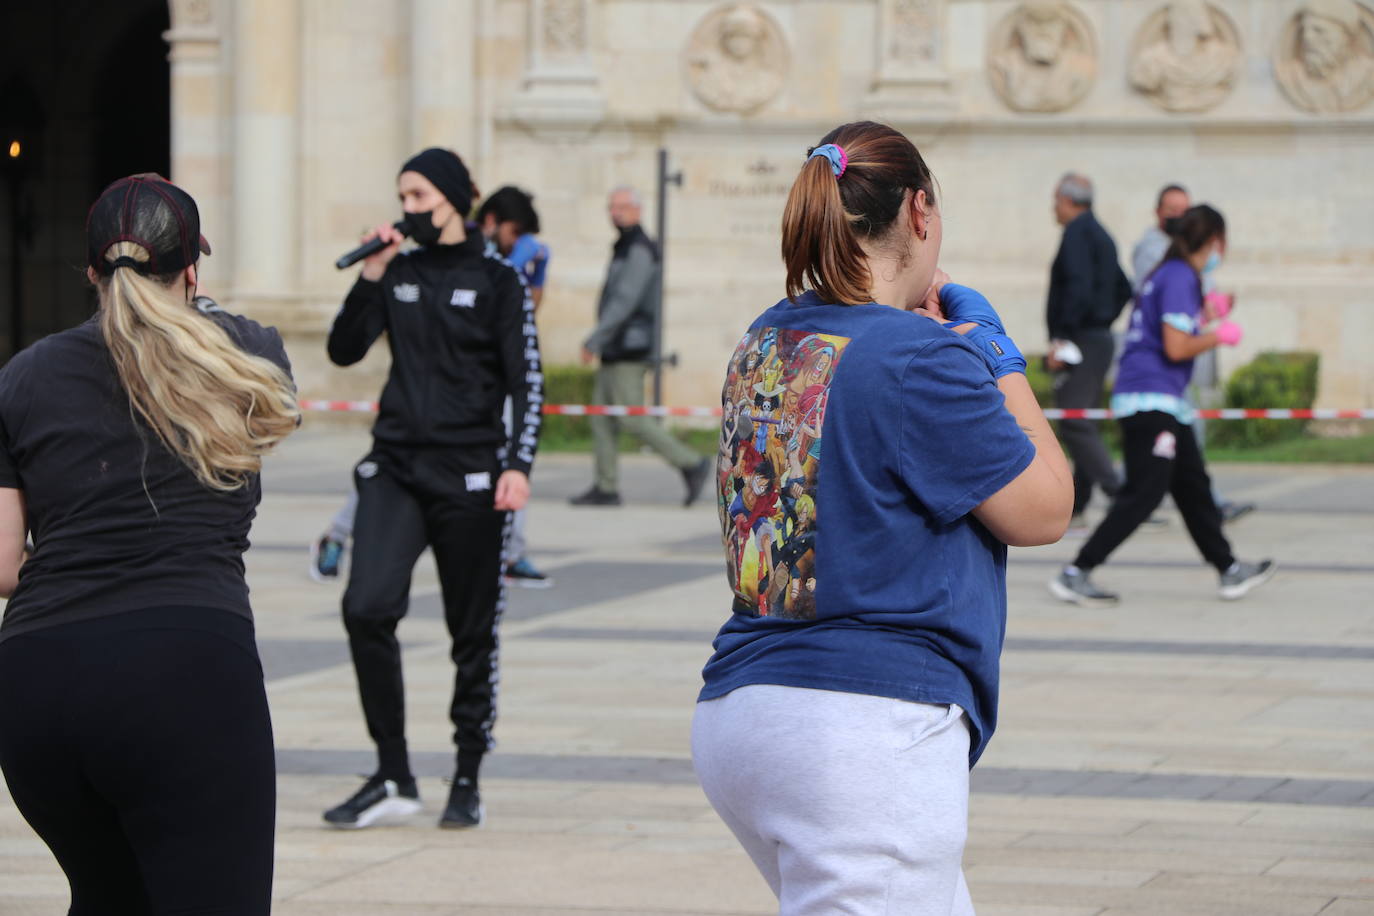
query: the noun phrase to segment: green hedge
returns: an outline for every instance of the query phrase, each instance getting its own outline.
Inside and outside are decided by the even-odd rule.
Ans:
[[[594,384],[595,368],[587,366],[545,366],[544,372],[545,382],[544,390],[546,402],[552,404],[591,404]],[[541,446],[556,449],[562,446],[584,443],[590,439],[590,426],[586,417],[566,416],[546,416],[542,421]]]
[[[1316,398],[1320,356],[1312,352],[1262,352],[1250,363],[1235,370],[1224,387],[1226,407],[1245,408],[1311,408]],[[1306,420],[1253,420],[1210,421],[1207,430],[1208,446],[1239,448],[1258,446],[1302,437],[1306,429]]]

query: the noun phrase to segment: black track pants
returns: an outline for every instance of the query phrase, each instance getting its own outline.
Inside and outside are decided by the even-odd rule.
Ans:
[[[1170,414],[1151,410],[1120,419],[1127,480],[1108,513],[1078,554],[1075,565],[1086,570],[1101,564],[1152,514],[1167,493],[1171,494],[1191,537],[1207,562],[1222,572],[1235,561],[1229,544],[1222,531],[1222,521],[1212,493],[1212,487],[1194,432]]]
[[[1059,421],[1059,435],[1073,462],[1074,502],[1073,513],[1078,514],[1085,510],[1091,498],[1093,485],[1098,485],[1108,497],[1114,497],[1120,488],[1120,482],[1095,420],[1067,419]],[[1074,338],[1083,356],[1081,364],[1067,367],[1056,379],[1055,396],[1056,407],[1068,409],[1099,408],[1101,404],[1106,376],[1110,367],[1114,350],[1114,342],[1109,328],[1080,331]]]
[[[501,470],[494,450],[414,449],[378,447],[354,470],[359,498],[348,585],[343,600],[343,614],[369,733],[378,748],[379,772],[394,779],[410,776],[405,739],[405,703],[397,625],[407,612],[413,567],[426,546],[432,547],[441,582],[445,618],[452,641],[451,655],[456,671],[450,714],[460,755],[471,759],[487,752],[494,718],[497,671],[497,626],[503,602],[502,553],[508,514],[494,510],[494,487]]]
[[[118,916],[178,914],[201,916],[259,916],[270,912],[275,804],[275,774],[271,723],[250,620],[221,610],[177,607],[135,611],[14,636],[0,644],[0,767],[20,813],[48,845],[69,879],[72,897],[71,916]]]

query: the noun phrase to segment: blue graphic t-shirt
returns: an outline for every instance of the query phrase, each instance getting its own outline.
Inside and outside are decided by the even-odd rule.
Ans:
[[[958,704],[968,712],[973,728],[970,763],[977,760],[995,726],[999,662],[1006,617],[1005,547],[968,513],[1024,471],[1035,455],[1034,447],[1015,421],[982,358],[963,338],[929,318],[881,305],[838,306],[807,292],[794,303],[784,300],[756,319],[731,358],[722,395],[723,417],[716,481],[733,612],[716,639],[700,700],[714,699],[744,685],[771,684],[867,694],[925,703]]]

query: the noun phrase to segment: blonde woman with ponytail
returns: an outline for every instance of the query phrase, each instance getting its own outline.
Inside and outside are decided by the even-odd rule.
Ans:
[[[860,121],[834,129],[806,154],[781,218],[787,296],[757,317],[741,338],[726,373],[717,486],[731,604],[706,668],[691,735],[695,768],[706,794],[775,892],[782,916],[841,913],[857,916],[969,916],[974,910],[960,865],[967,830],[968,778],[996,725],[999,656],[1006,623],[1006,546],[1053,543],[1067,527],[1073,488],[1065,459],[1026,382],[1024,359],[983,295],[953,283],[938,268],[943,223],[930,170],[910,139],[886,125]]]
[[[88,218],[88,276],[98,291],[100,311],[83,325],[45,338],[16,355],[0,374],[0,593],[9,599],[0,628],[0,768],[18,809],[53,852],[70,881],[72,916],[166,912],[265,914],[270,910],[275,799],[274,750],[242,559],[258,501],[261,459],[300,423],[289,365],[279,334],[196,296],[198,256],[208,251],[193,198],[158,175],[143,174],[114,182],[93,205]]]

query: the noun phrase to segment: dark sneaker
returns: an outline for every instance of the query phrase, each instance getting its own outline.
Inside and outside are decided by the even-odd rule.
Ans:
[[[360,790],[340,805],[325,812],[323,816],[325,821],[333,826],[348,829],[358,829],[371,826],[385,819],[396,819],[419,813],[422,808],[415,779],[396,781],[373,775],[364,784]]]
[[[504,580],[507,585],[515,585],[528,588],[548,588],[553,584],[552,580],[539,570],[526,558],[522,558],[506,567],[504,573]]]
[[[712,466],[712,462],[710,458],[703,457],[697,464],[690,468],[682,470],[686,492],[683,503],[683,507],[689,507],[695,502],[700,494],[703,485],[710,474]]]
[[[439,823],[440,828],[453,829],[462,829],[480,826],[484,819],[484,811],[476,785],[470,778],[459,778],[453,782],[445,809]]]
[[[621,499],[618,493],[603,491],[594,486],[582,494],[569,499],[570,504],[577,506],[598,506],[609,507],[621,505]]]
[[[1218,506],[1222,519],[1223,523],[1228,523],[1233,522],[1255,510],[1257,506],[1253,503],[1242,503],[1227,501],[1222,503]]]
[[[309,572],[313,580],[323,582],[338,580],[345,547],[344,542],[327,534],[311,544]]]
[[[1050,592],[1059,599],[1083,607],[1109,607],[1119,604],[1119,596],[1115,593],[1104,591],[1092,583],[1087,572],[1082,570],[1071,572],[1065,569],[1048,583]]]
[[[1272,560],[1267,559],[1256,563],[1237,561],[1233,563],[1231,569],[1220,575],[1220,597],[1225,600],[1235,600],[1243,597],[1250,591],[1262,585],[1272,577],[1276,569]]]

